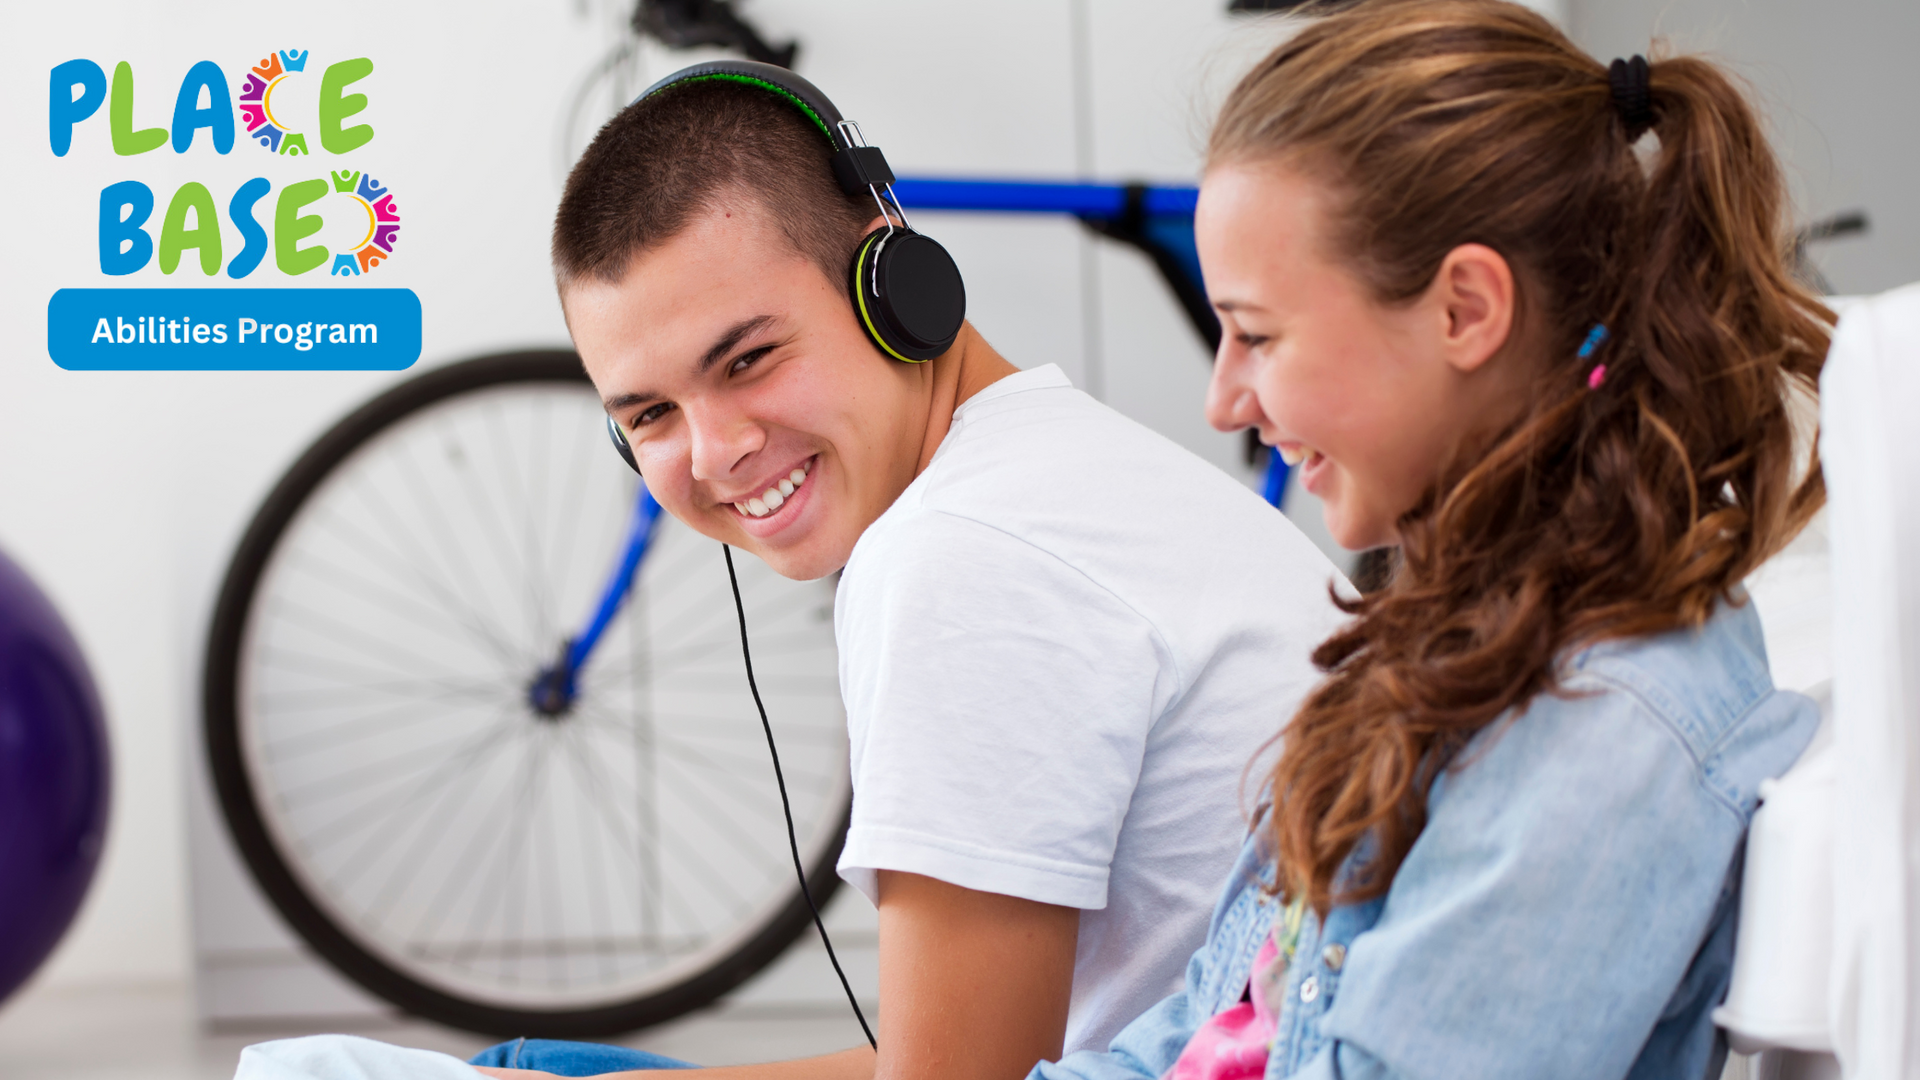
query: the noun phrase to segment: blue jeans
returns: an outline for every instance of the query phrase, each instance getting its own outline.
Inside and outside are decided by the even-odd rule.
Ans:
[[[700,1067],[689,1063],[629,1048],[592,1043],[522,1038],[500,1043],[484,1050],[470,1059],[470,1065],[538,1070],[566,1077],[584,1077],[618,1071],[652,1069],[690,1069]]]

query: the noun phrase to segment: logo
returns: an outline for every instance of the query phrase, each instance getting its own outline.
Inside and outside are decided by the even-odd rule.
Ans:
[[[336,276],[360,275],[369,271],[390,256],[400,228],[400,220],[393,196],[369,176],[356,172],[334,172],[333,181],[335,191],[349,195],[367,214],[367,232],[351,254],[339,254],[334,258],[332,274]]]
[[[308,51],[292,52],[283,50],[272,54],[249,71],[240,99],[239,109],[246,121],[248,134],[271,152],[293,156],[309,154],[305,134],[287,132],[287,127],[273,116],[271,101],[273,92],[294,73],[303,72],[308,58]]]
[[[272,267],[285,276],[299,276],[330,266],[330,276],[360,277],[393,257],[402,222],[393,192],[367,172],[348,169],[292,178],[278,186],[264,175],[242,182],[225,203],[226,229],[213,189],[197,180],[180,185],[168,200],[156,232],[151,221],[159,204],[152,187],[139,180],[122,180],[102,188],[97,228],[100,271],[107,276],[129,276],[155,266],[166,277],[196,265],[204,276],[250,277],[273,255]],[[309,133],[327,155],[347,154],[374,141],[372,125],[347,122],[368,109],[368,96],[348,90],[375,70],[371,58],[342,59],[321,70],[312,109],[316,131],[299,131],[287,101],[290,83],[309,77],[309,51],[283,48],[248,68],[236,103],[224,69],[209,60],[193,64],[180,84],[169,128],[133,129],[136,100],[133,68],[124,60],[114,68],[111,84],[99,63],[79,58],[54,67],[50,77],[49,144],[56,157],[68,155],[77,129],[108,105],[106,133],[115,156],[133,158],[170,147],[178,155],[206,146],[222,157],[234,151],[237,113],[249,139],[274,159],[303,162],[316,156]],[[256,208],[273,194],[271,226],[263,225]]]
[[[260,273],[294,279],[328,268],[323,277],[358,279],[392,260],[403,223],[393,190],[365,168],[319,158],[350,154],[374,142],[368,96],[352,89],[375,70],[369,57],[346,58],[320,67],[306,50],[282,48],[247,68],[234,97],[225,67],[207,59],[192,64],[178,86],[168,127],[135,128],[135,117],[153,115],[154,101],[141,111],[131,63],[118,62],[110,79],[100,64],[82,57],[53,67],[49,83],[49,146],[56,157],[68,157],[77,134],[112,152],[95,223],[99,272],[110,278],[153,276],[241,281]],[[48,351],[55,364],[71,370],[398,370],[414,364],[421,350],[422,317],[418,298],[411,290],[357,285],[297,288],[74,287],[58,289],[48,303]],[[125,178],[126,167],[170,148],[172,154],[227,157],[223,180],[178,182],[164,202],[144,179]],[[254,146],[235,151],[240,129]]]

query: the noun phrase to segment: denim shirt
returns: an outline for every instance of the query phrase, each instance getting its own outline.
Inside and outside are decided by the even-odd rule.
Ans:
[[[1725,993],[1731,969],[1743,839],[1761,781],[1786,771],[1819,723],[1814,703],[1772,687],[1758,618],[1750,605],[1724,605],[1699,629],[1596,645],[1570,656],[1559,688],[1480,732],[1430,790],[1427,824],[1382,897],[1307,918],[1287,981],[1265,1078],[1704,1078],[1718,1075],[1726,1050],[1709,1014]],[[1082,1051],[1036,1067],[1028,1080],[1137,1080],[1164,1076],[1201,1023],[1241,1000],[1253,961],[1280,905],[1262,889],[1274,872],[1264,829],[1256,829],[1243,849],[1180,990],[1129,1023],[1104,1052]]]

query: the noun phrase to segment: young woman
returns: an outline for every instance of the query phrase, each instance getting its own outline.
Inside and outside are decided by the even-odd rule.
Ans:
[[[1328,677],[1290,721],[1260,816],[1182,990],[1128,1026],[1105,1053],[1078,1053],[1035,1069],[1034,1080],[1231,1080],[1243,1077],[1717,1077],[1725,1051],[1709,1016],[1729,981],[1743,837],[1760,782],[1791,765],[1817,725],[1811,702],[1772,689],[1758,623],[1739,582],[1819,509],[1824,489],[1806,432],[1796,448],[1788,398],[1815,392],[1831,317],[1783,265],[1781,174],[1750,107],[1722,73],[1698,58],[1597,63],[1528,9],[1494,0],[1419,0],[1346,6],[1309,24],[1250,73],[1231,95],[1213,133],[1196,225],[1204,269],[1225,332],[1207,408],[1216,427],[1248,427],[1301,466],[1336,538],[1349,548],[1398,547],[1388,586],[1348,606],[1354,620],[1315,653]]]

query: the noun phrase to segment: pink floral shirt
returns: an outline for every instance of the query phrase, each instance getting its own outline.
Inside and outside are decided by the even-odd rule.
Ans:
[[[1305,905],[1296,902],[1279,913],[1273,928],[1255,956],[1245,1000],[1214,1016],[1198,1029],[1166,1075],[1165,1080],[1261,1080],[1276,1036],[1279,1012],[1276,1004],[1283,999],[1287,973],[1298,939]]]

